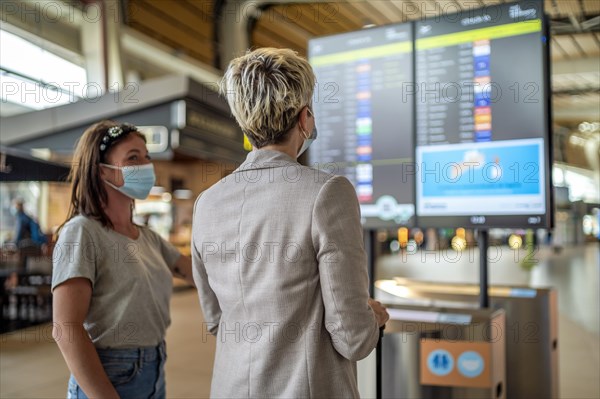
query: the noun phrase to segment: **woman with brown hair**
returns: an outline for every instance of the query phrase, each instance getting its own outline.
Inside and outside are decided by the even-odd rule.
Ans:
[[[53,335],[71,372],[67,398],[165,398],[164,364],[166,360],[164,338],[169,323],[169,303],[172,290],[172,276],[183,278],[192,284],[191,261],[153,231],[132,222],[134,199],[146,199],[155,181],[154,170],[147,150],[144,136],[133,125],[102,121],[91,126],[84,132],[76,148],[70,176],[72,187],[70,208],[67,220],[60,229],[53,257]]]

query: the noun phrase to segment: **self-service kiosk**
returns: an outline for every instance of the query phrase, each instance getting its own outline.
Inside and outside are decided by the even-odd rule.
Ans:
[[[506,382],[505,343],[506,335],[504,310],[478,309],[451,309],[405,305],[393,305],[387,308],[391,318],[387,324],[385,338],[383,342],[382,393],[384,398],[408,398],[412,399],[441,398],[458,398],[465,399],[498,398],[507,398]]]
[[[539,288],[508,286],[489,286],[490,309],[504,309],[506,318],[505,342],[506,348],[506,383],[505,390],[508,398],[558,398],[559,393],[558,358],[558,311],[556,290],[549,288]],[[455,284],[426,282],[402,278],[398,278],[391,280],[380,280],[375,283],[376,288],[375,297],[383,303],[417,306],[421,309],[432,307],[444,307],[449,312],[463,312],[465,308],[477,309],[478,305],[479,286],[472,284]],[[386,335],[384,342],[384,353],[395,350],[399,343],[395,338],[390,338]],[[397,385],[387,368],[394,365],[389,365],[384,368],[384,385]],[[427,396],[415,396],[411,393],[407,396],[395,396],[414,398]]]

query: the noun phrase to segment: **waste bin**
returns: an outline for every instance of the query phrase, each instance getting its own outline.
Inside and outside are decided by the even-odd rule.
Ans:
[[[489,291],[491,309],[504,309],[506,313],[506,393],[508,398],[544,398],[555,399],[559,397],[558,354],[558,320],[556,291],[551,288],[534,288],[523,286],[490,286]],[[397,278],[392,280],[380,280],[375,283],[376,288],[375,297],[386,304],[417,304],[421,306],[433,306],[451,308],[478,308],[479,287],[474,284],[455,284],[426,282],[403,278]]]
[[[415,399],[452,398],[471,399],[494,398],[501,399],[506,398],[505,329],[505,314],[503,310],[479,309],[449,309],[426,306],[400,305],[393,305],[388,308],[390,319],[386,326],[386,333],[383,339],[383,398],[405,398]]]

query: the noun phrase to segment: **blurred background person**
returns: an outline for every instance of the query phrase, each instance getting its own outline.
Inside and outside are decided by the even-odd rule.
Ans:
[[[37,221],[25,212],[25,203],[22,198],[18,197],[13,200],[11,211],[15,214],[16,222],[14,236],[14,243],[19,253],[19,264],[21,269],[24,270],[27,268],[27,260],[29,257],[40,256],[48,240],[46,236],[41,230],[40,226]]]

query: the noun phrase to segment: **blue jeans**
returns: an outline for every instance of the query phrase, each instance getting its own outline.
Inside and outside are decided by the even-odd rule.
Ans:
[[[166,357],[165,342],[155,347],[146,347],[131,349],[97,349],[100,360],[109,379],[114,386],[121,399],[164,399],[166,395],[166,389],[164,367]],[[67,399],[89,399],[78,384],[72,374],[69,380]]]

